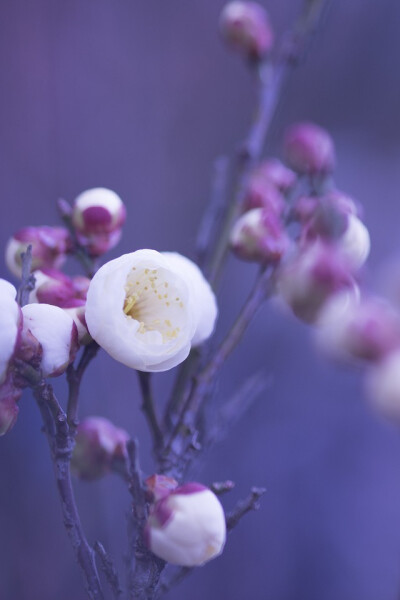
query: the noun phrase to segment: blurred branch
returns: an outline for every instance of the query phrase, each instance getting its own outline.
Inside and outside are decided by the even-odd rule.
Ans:
[[[151,385],[151,373],[139,371],[137,371],[142,397],[142,410],[147,420],[152,437],[155,456],[158,457],[160,451],[163,445],[163,436],[156,410]]]
[[[36,280],[34,276],[31,272],[32,264],[32,245],[29,245],[25,252],[21,253],[21,269],[22,273],[21,282],[17,294],[17,301],[21,307],[25,306],[29,302],[29,298],[30,294],[35,288]]]
[[[260,506],[260,499],[262,495],[266,492],[266,489],[264,488],[253,487],[249,495],[245,500],[238,502],[234,510],[227,514],[226,517],[227,530],[231,531],[247,513],[254,510],[258,510]]]

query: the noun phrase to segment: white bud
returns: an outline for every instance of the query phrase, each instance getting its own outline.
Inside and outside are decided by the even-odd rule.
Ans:
[[[18,337],[22,324],[21,311],[16,301],[16,290],[14,286],[4,279],[0,279],[0,385],[5,380],[9,364],[14,354]]]
[[[226,538],[226,527],[224,511],[218,499],[212,491],[200,485],[189,483],[173,490],[169,495],[156,502],[150,513],[145,532],[148,545],[154,554],[172,564],[190,567],[195,566],[200,566],[222,553]]]
[[[44,377],[58,376],[64,371],[73,359],[78,348],[77,341],[77,331],[76,326],[72,318],[62,309],[58,307],[46,304],[28,304],[22,308],[24,321],[23,326],[23,335],[31,333],[38,341],[42,348],[43,353],[41,363],[41,367]]]

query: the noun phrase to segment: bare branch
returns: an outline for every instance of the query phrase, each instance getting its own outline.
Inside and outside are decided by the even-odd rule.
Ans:
[[[253,487],[249,496],[244,500],[239,502],[236,506],[234,510],[226,515],[227,528],[229,532],[237,525],[244,515],[251,511],[259,509],[260,505],[259,501],[261,497],[267,490],[264,488]]]
[[[102,570],[106,577],[115,600],[121,598],[123,591],[120,585],[118,574],[114,565],[111,559],[104,548],[102,544],[97,540],[94,545],[94,549],[99,557],[101,564],[100,566]]]
[[[75,432],[78,423],[77,416],[79,397],[81,382],[86,370],[90,363],[96,356],[100,348],[97,342],[93,341],[85,347],[80,360],[76,368],[72,365],[69,366],[67,370],[67,378],[69,390],[68,397],[67,409],[68,423],[73,433]]]
[[[142,410],[147,420],[152,437],[154,452],[157,458],[161,449],[162,449],[164,440],[162,431],[159,423],[159,419],[156,410],[151,385],[151,373],[139,371],[137,371],[139,381],[142,395]]]
[[[225,480],[227,481],[219,482],[215,482],[211,484],[210,489],[218,496],[220,496],[233,490],[235,486],[234,482],[230,480]]]

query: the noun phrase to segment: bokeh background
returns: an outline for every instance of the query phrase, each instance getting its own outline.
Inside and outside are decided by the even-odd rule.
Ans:
[[[255,99],[254,81],[240,58],[228,52],[218,40],[217,21],[224,0],[107,1],[103,0],[2,0],[0,24],[0,241],[3,248],[10,234],[23,225],[56,224],[55,200],[61,196],[71,200],[83,189],[102,185],[115,189],[127,204],[129,215],[123,240],[112,256],[143,247],[192,253],[196,230],[209,194],[212,161],[223,152],[233,155],[248,126]],[[259,512],[246,517],[231,536],[223,556],[200,570],[168,596],[175,599],[337,600],[394,600],[400,595],[400,430],[376,415],[364,400],[360,374],[338,369],[320,357],[314,347],[310,329],[270,306],[261,311],[239,350],[224,369],[218,391],[219,398],[229,397],[247,374],[263,367],[271,377],[271,387],[234,429],[225,444],[216,448],[199,477],[206,483],[230,477],[238,486],[225,503],[228,508],[254,484],[268,487]],[[316,37],[307,60],[291,77],[268,140],[267,152],[280,154],[280,138],[285,125],[297,119],[311,119],[330,129],[336,141],[339,160],[336,183],[363,203],[373,245],[366,279],[373,283],[386,259],[398,253],[400,226],[400,34],[400,4],[394,0],[334,0],[327,20]],[[61,518],[48,451],[36,406],[28,393],[23,397],[17,427],[0,441],[0,598],[4,600],[84,600],[85,596]],[[150,473],[152,468],[135,375],[102,353],[89,372],[83,388],[82,415],[102,414],[141,438],[143,467]],[[114,477],[94,484],[75,484],[85,530],[90,540],[101,539],[120,566],[126,549],[125,516],[130,500],[121,481]],[[222,285],[220,333],[228,328],[254,276],[253,268],[232,259]],[[266,4],[279,37],[291,21],[301,5],[298,0],[269,0]],[[156,388],[161,399],[169,382],[162,375]],[[9,276],[0,262],[0,276]],[[64,384],[56,383],[61,396]]]

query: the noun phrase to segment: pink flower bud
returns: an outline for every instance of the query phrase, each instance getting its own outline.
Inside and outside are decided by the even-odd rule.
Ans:
[[[289,263],[282,267],[278,283],[280,292],[297,317],[307,322],[313,322],[322,306],[330,296],[343,289],[354,287],[354,282],[349,265],[333,246],[327,245],[320,242],[316,242],[298,255]]]
[[[33,335],[39,342],[42,352],[41,360],[40,364],[44,377],[53,377],[58,376],[64,372],[70,363],[74,360],[78,347],[78,335],[76,326],[73,320],[65,311],[58,307],[46,304],[28,304],[22,308],[23,318],[23,327],[22,336],[23,340],[27,335]]]
[[[382,360],[388,354],[400,347],[400,317],[388,303],[378,298],[359,299],[356,295],[347,298],[346,304],[344,304],[339,294],[326,303],[318,317],[316,334],[318,343],[322,349],[335,358],[349,362],[360,360],[375,362]]]
[[[64,262],[71,243],[68,231],[61,227],[54,227],[43,226],[39,227],[26,227],[18,231],[14,235],[9,241],[6,248],[6,263],[11,272],[17,277],[21,277],[21,253],[26,251],[28,246],[32,244],[32,270],[43,269],[59,269]]]
[[[75,199],[72,212],[72,221],[76,230],[78,240],[88,251],[93,256],[100,256],[112,248],[119,242],[121,235],[121,230],[126,218],[126,209],[120,197],[114,191],[104,188],[93,188],[82,193]]]
[[[76,277],[72,279],[63,273],[53,269],[42,269],[34,272],[35,280],[35,288],[30,295],[30,302],[36,302],[45,304],[49,304],[63,308],[78,305],[80,306],[85,303],[87,291],[90,283],[88,278],[81,276]]]
[[[244,199],[243,206],[244,212],[256,208],[264,208],[275,213],[276,215],[280,215],[283,211],[285,207],[285,201],[282,195],[273,184],[256,174],[253,174],[251,177],[247,187]]]
[[[261,208],[257,208],[247,212],[238,219],[231,232],[230,241],[232,249],[239,258],[246,260],[260,262],[264,264],[270,264],[277,263],[288,249],[290,244],[290,241],[280,221],[273,213]]]
[[[72,457],[71,466],[74,472],[79,478],[89,481],[97,479],[102,477],[111,471],[112,464],[114,460],[123,459],[126,455],[126,444],[129,439],[129,435],[125,430],[118,428],[105,418],[99,417],[88,417],[81,422],[78,426],[76,438],[76,442]]]
[[[400,350],[386,356],[384,360],[369,370],[366,380],[366,387],[367,395],[373,407],[384,416],[400,424]]]
[[[296,174],[279,160],[275,158],[270,158],[262,161],[255,169],[253,173],[254,176],[263,180],[271,184],[282,193],[288,192],[294,185],[297,178]]]
[[[230,46],[236,49],[246,57],[252,60],[259,60],[271,50],[274,40],[274,34],[269,19],[268,14],[262,6],[254,2],[244,2],[235,0],[227,4],[222,11],[220,19],[220,27],[222,36]]]
[[[224,511],[218,499],[212,491],[198,483],[188,483],[173,490],[152,506],[145,530],[145,538],[148,546],[155,555],[172,564],[190,567],[195,566],[200,566],[221,554],[226,540],[226,528]]]
[[[22,392],[20,388],[15,387],[10,376],[0,385],[0,436],[4,435],[12,429],[16,422],[19,410],[17,403],[21,396]]]
[[[284,151],[286,159],[290,167],[302,174],[325,174],[329,173],[333,170],[335,162],[335,153],[333,141],[328,132],[322,128],[312,123],[302,122],[291,126],[286,132],[284,138]]]

